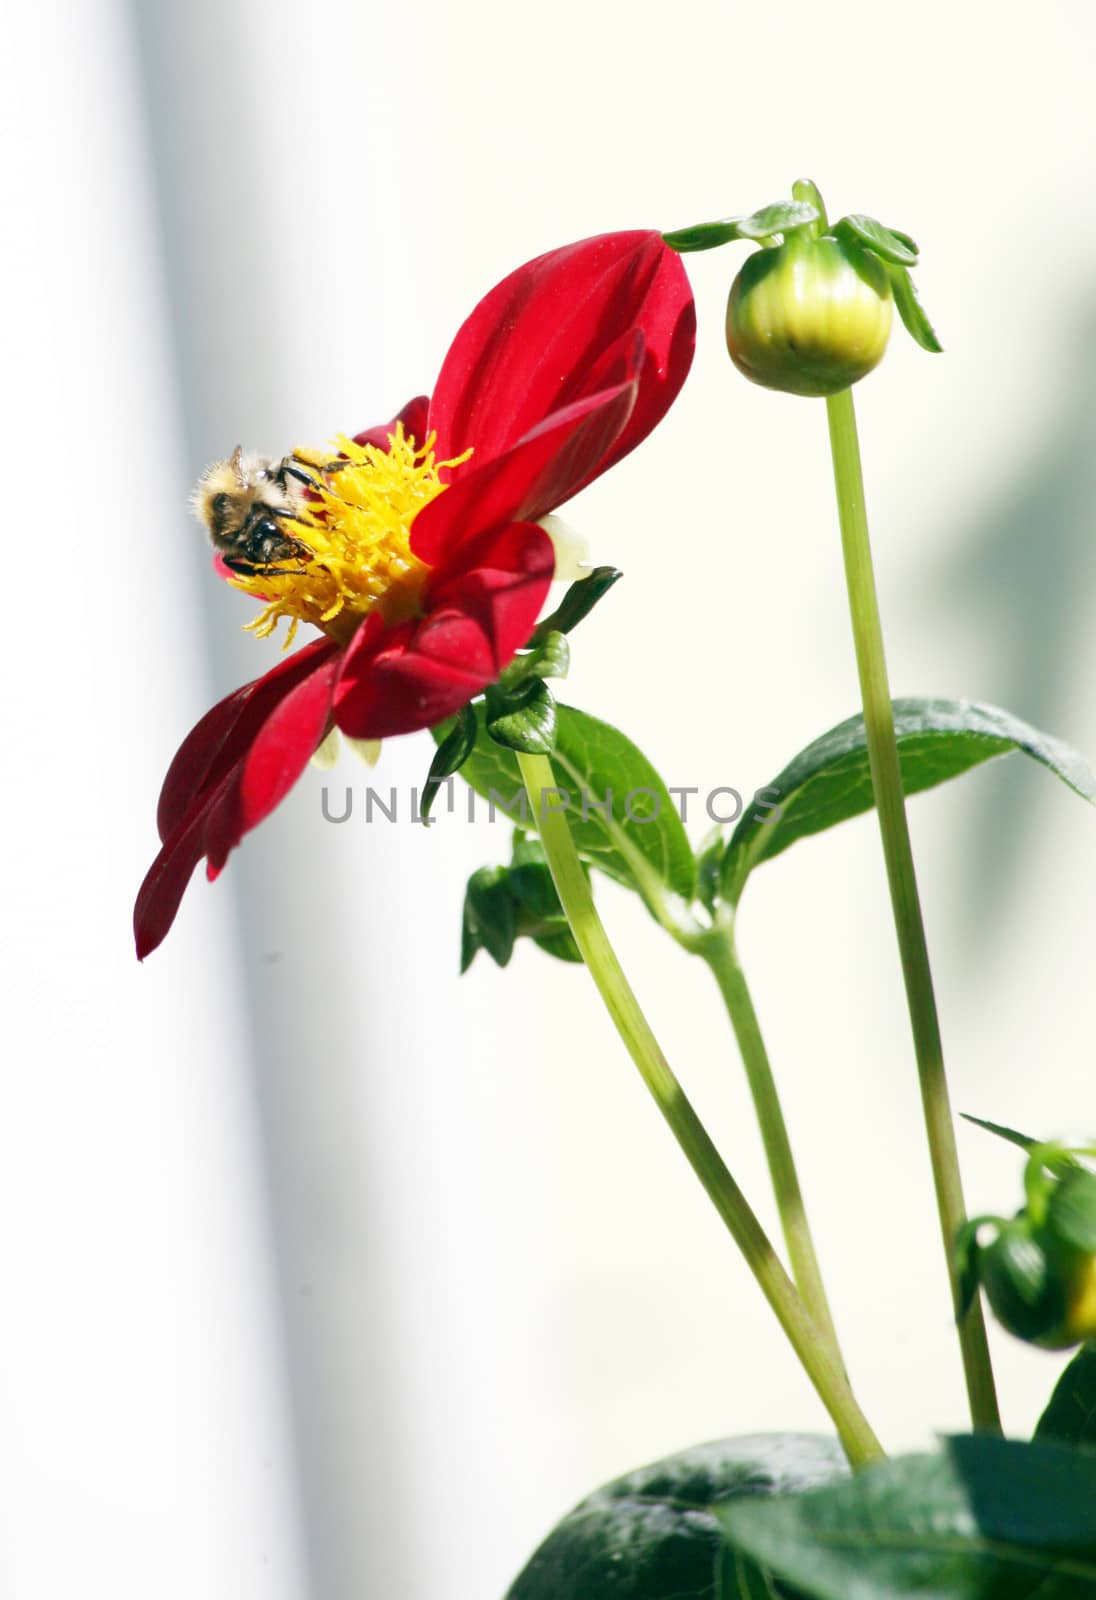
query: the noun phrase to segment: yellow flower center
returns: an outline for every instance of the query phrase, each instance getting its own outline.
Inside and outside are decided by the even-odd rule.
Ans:
[[[288,648],[301,620],[316,625],[340,642],[347,642],[365,614],[377,607],[389,622],[399,622],[418,613],[422,586],[429,570],[410,550],[410,529],[417,513],[447,487],[438,474],[465,462],[472,451],[450,461],[436,462],[432,433],[420,447],[397,422],[387,449],[356,443],[344,436],[335,437],[330,455],[312,450],[297,451],[293,458],[311,478],[311,488],[303,488],[292,517],[281,520],[282,531],[311,553],[250,574],[232,576],[234,586],[267,602],[263,611],[247,627],[259,637],[270,636],[282,616],[292,619],[285,643]]]

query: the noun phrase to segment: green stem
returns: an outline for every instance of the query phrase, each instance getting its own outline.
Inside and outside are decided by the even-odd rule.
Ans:
[[[721,920],[696,948],[712,971],[721,992],[739,1046],[762,1137],[794,1279],[808,1311],[821,1335],[826,1339],[836,1359],[841,1360],[839,1342],[814,1245],[782,1108],[751,994],[737,954],[732,920]]]
[[[845,567],[871,771],[913,1036],[939,1216],[954,1302],[972,1422],[976,1429],[1000,1432],[1000,1421],[982,1309],[977,1299],[965,1316],[958,1317],[959,1295],[952,1244],[966,1216],[933,986],[907,822],[868,532],[859,447],[852,393],[848,389],[826,400]]]
[[[883,1456],[882,1449],[857,1403],[843,1369],[818,1332],[769,1241],[668,1064],[629,985],[599,917],[559,799],[550,762],[545,756],[519,754],[518,759],[557,892],[578,946],[609,1013],[646,1086],[745,1259],[835,1425],[851,1464],[860,1465]]]

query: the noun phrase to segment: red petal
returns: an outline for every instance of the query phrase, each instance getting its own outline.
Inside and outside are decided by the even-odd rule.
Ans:
[[[219,870],[230,848],[280,801],[321,739],[329,721],[331,689],[338,663],[337,646],[321,639],[255,682],[229,696],[204,717],[184,742],[169,771],[161,799],[161,827],[167,819],[165,843],[143,883],[135,905],[134,928],[140,960],[158,946],[170,928],[194,868],[203,855],[217,855],[215,870]],[[301,746],[313,734],[313,742],[300,763],[296,764]],[[322,706],[322,718],[317,729],[315,712]]]
[[[528,640],[554,575],[555,551],[547,534],[535,524],[515,523],[461,544],[458,559],[434,570],[429,583],[426,601],[431,610],[456,610],[478,620],[492,645],[491,682]]]
[[[554,566],[554,553],[548,536],[533,524],[514,524],[462,546],[462,565],[454,564],[434,574],[428,594],[429,615],[420,624],[408,623],[387,632],[374,612],[347,649],[334,696],[336,724],[352,737],[381,738],[432,726],[467,703],[492,680],[527,640],[548,590]]]
[[[431,401],[429,426],[436,430],[438,458],[452,457],[473,445],[480,464],[510,447],[550,415],[593,392],[592,376],[606,352],[631,330],[641,330],[646,346],[638,403],[631,424],[608,459],[617,459],[641,440],[665,412],[683,383],[692,358],[696,314],[682,260],[651,230],[601,235],[542,255],[516,270],[485,297],[460,329],[446,357]]]
[[[188,883],[204,851],[203,838],[204,815],[198,813],[163,846],[141,886],[134,909],[134,929],[137,957],[142,960],[160,945],[172,925]]]
[[[337,647],[321,637],[282,661],[263,676],[237,689],[207,712],[183,742],[170,765],[158,800],[157,827],[163,841],[180,825],[202,789],[217,782],[254,737],[255,730],[273,706]]]
[[[428,431],[428,420],[429,397],[421,394],[409,401],[389,423],[366,430],[353,436],[354,442],[387,450],[389,437],[395,430],[397,423],[402,423],[405,434],[421,445]]]
[[[339,664],[336,654],[329,654],[320,665],[286,694],[262,724],[225,789],[209,812],[205,836],[209,875],[215,876],[241,838],[269,815],[292,788],[325,735],[331,716],[333,687]]]
[[[431,566],[447,561],[463,540],[513,521],[534,521],[560,504],[593,476],[625,428],[635,401],[635,381],[624,381],[559,412],[503,454],[477,467],[472,461],[447,489],[419,512],[412,526],[410,543],[413,553]]]

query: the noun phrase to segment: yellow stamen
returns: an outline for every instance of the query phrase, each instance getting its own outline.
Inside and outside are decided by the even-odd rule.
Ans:
[[[247,626],[258,637],[270,636],[282,616],[292,618],[285,646],[290,645],[299,621],[313,623],[341,642],[348,640],[365,614],[377,607],[389,622],[399,622],[418,613],[421,591],[429,569],[410,552],[410,529],[417,513],[447,487],[438,474],[463,464],[473,452],[442,462],[435,461],[433,433],[419,446],[397,422],[387,450],[336,436],[330,454],[309,450],[297,451],[294,458],[313,478],[314,486],[294,509],[294,520],[283,521],[284,532],[312,551],[312,558],[287,561],[258,574],[233,576],[236,587],[267,602],[263,612]]]

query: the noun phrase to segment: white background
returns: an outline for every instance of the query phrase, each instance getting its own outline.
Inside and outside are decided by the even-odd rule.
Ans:
[[[670,227],[768,203],[802,173],[820,181],[833,214],[863,209],[914,233],[924,250],[920,284],[948,351],[930,359],[902,336],[858,397],[894,690],[995,700],[1096,755],[1093,404],[1092,8],[1080,0],[1044,5],[1037,28],[1018,6],[678,3],[394,5],[242,0],[40,0],[7,18],[0,90],[5,176],[3,405],[9,488],[4,631],[4,1068],[0,1132],[0,1590],[12,1600],[101,1595],[112,1600],[492,1600],[557,1516],[598,1480],[703,1437],[826,1424],[820,1409],[635,1078],[583,974],[522,948],[505,974],[485,962],[456,980],[460,895],[468,872],[506,852],[504,829],[324,824],[313,772],[210,889],[197,879],[165,947],[138,969],[127,926],[134,892],[153,853],[156,789],[175,744],[208,703],[276,659],[238,632],[241,603],[216,584],[183,502],[197,471],[238,442],[273,451],[379,421],[430,382],[459,320],[505,271],[549,246],[615,227]],[[695,372],[669,419],[644,449],[573,503],[568,516],[627,578],[578,638],[569,698],[629,730],[672,783],[753,789],[856,703],[821,407],[749,388],[721,353],[722,302],[738,256],[691,258],[701,331]],[[914,1447],[965,1421],[876,831],[866,818],[765,868],[744,902],[740,940],[784,1096],[852,1370],[865,1407],[889,1447]],[[1046,774],[1013,760],[913,803],[913,823],[956,1105],[1039,1133],[1091,1127],[1096,818]],[[619,895],[602,905],[659,1035],[766,1222],[773,1218],[741,1078],[711,982]],[[1030,1429],[1059,1364],[995,1338],[1008,1428]],[[960,1136],[972,1209],[1008,1209],[1019,1194],[1013,1153],[966,1129]],[[376,783],[419,782],[431,749],[425,735],[387,746]]]

